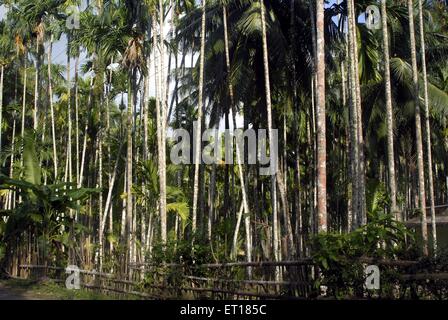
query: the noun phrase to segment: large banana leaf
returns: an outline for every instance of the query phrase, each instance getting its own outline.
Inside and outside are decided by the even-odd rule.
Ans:
[[[27,134],[24,140],[24,146],[23,155],[25,170],[25,178],[24,180],[32,184],[37,185],[41,185],[41,168],[38,160],[37,153],[35,147],[35,141],[33,135]]]

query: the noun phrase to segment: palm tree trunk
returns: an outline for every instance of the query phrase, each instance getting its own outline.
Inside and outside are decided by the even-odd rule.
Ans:
[[[359,149],[358,147],[359,155],[359,214],[358,218],[359,220],[358,225],[365,225],[367,222],[366,193],[366,174],[364,148],[363,126],[362,117],[362,102],[360,81],[359,74],[358,50],[357,31],[356,26],[357,22],[356,17],[356,9],[353,0],[352,0],[352,12],[353,18],[351,21],[353,26],[354,40],[354,64],[356,72],[355,83],[356,92],[357,96],[356,104],[357,114],[357,122],[358,126],[357,128]]]
[[[324,26],[324,1],[318,0],[316,4],[316,36],[317,46],[316,65],[317,87],[317,142],[317,206],[318,228],[318,232],[327,232],[327,215],[326,168],[326,127],[325,94],[325,49]]]
[[[67,69],[66,73],[67,91],[67,102],[68,106],[67,111],[68,124],[67,143],[67,159],[66,157],[67,162],[68,170],[66,168],[65,177],[65,182],[73,182],[72,144],[72,119],[71,88],[71,84],[70,73],[71,69],[70,46],[70,35],[67,35]],[[69,211],[69,215],[72,220],[73,217],[73,211],[71,208]],[[73,225],[72,225],[69,233],[71,238],[73,236],[72,231],[73,233]],[[69,259],[71,259],[72,255],[71,249],[69,249]],[[36,116],[37,114],[37,108],[38,104],[36,104]],[[37,122],[37,115],[36,120]],[[38,72],[38,70],[35,71]]]
[[[16,124],[17,122],[16,117],[16,113],[14,110],[13,115],[13,126],[12,130],[11,147],[11,161],[9,171],[9,177],[13,179],[14,169],[15,149],[16,128]],[[14,202],[13,200],[15,196],[15,191],[12,191],[8,193],[8,204],[7,209],[11,211],[14,207]]]
[[[199,64],[198,104],[196,137],[194,137],[196,149],[195,150],[195,154],[193,155],[195,168],[194,172],[193,193],[192,226],[192,231],[193,241],[194,243],[195,234],[197,230],[197,214],[199,194],[199,180],[201,157],[202,123],[204,80],[205,49],[206,23],[206,13],[205,8],[206,4],[206,0],[202,0],[202,4],[201,11],[202,9],[201,22],[201,32]]]
[[[154,211],[150,210],[146,237],[146,241],[144,245],[145,249],[145,252],[150,256],[151,256],[152,250],[153,229],[153,212]]]
[[[107,215],[110,214],[109,221],[109,233],[112,237],[113,233],[113,223],[112,208],[109,207],[108,200],[110,204],[111,199],[109,199],[109,191],[111,194],[115,182],[116,168],[114,168],[114,172],[111,174],[111,159],[110,142],[107,145],[107,159],[108,173],[108,177],[107,181],[109,190],[107,196],[103,216],[102,215],[103,221],[101,226],[104,228],[100,231],[100,236],[103,236],[104,231],[107,221]],[[105,92],[106,104],[106,136],[110,135],[110,117],[109,102],[110,86],[112,82],[112,76],[113,72],[111,69],[110,73],[109,78],[104,87]],[[113,247],[113,241],[109,241],[109,254],[112,255]],[[122,144],[118,153],[117,160],[121,154],[121,153]],[[105,80],[108,76],[107,73],[104,74]],[[113,63],[113,59],[111,59],[111,64]]]
[[[316,137],[316,93],[316,59],[317,55],[316,24],[316,18],[314,4],[315,1],[310,1],[309,6],[309,10],[311,25],[311,32],[313,55],[312,64],[313,66],[310,87],[311,91],[311,107],[309,119],[310,124],[308,128],[308,143],[310,147],[310,153],[312,156],[312,161],[313,169],[310,173],[310,203],[311,213],[309,216],[309,223],[312,233],[315,233],[316,229],[317,199],[317,189],[316,191],[317,183],[317,146],[316,139],[312,139],[311,143],[311,137]]]
[[[33,121],[33,129],[37,131],[38,123],[38,117],[39,97],[39,88],[40,82],[39,84],[40,63],[40,54],[39,50],[40,46],[39,37],[36,41],[36,51],[35,72],[35,79],[34,100]]]
[[[419,97],[419,89],[417,61],[414,20],[414,11],[413,0],[408,0],[408,7],[409,23],[411,51],[413,83],[414,87],[416,134],[417,163],[418,175],[418,183],[419,207],[421,214],[422,239],[423,241],[423,254],[428,256],[428,240],[426,216],[426,204],[425,185],[424,170],[423,147],[422,137],[420,104]]]
[[[121,222],[120,227],[120,242],[125,244],[126,238],[126,197],[123,197],[122,202]],[[123,188],[124,192],[126,192],[127,186],[127,177],[126,170],[128,169],[125,169],[124,177],[123,182]]]
[[[78,187],[79,189],[82,185],[84,177],[84,172],[86,156],[87,146],[88,134],[89,126],[89,121],[88,117],[86,117],[84,130],[84,134],[82,152],[80,167],[80,170],[78,183]],[[94,77],[92,76],[90,80],[90,90],[88,98],[88,102],[87,104],[90,108],[92,104],[93,97],[93,93]]]
[[[145,78],[144,102],[144,106],[143,127],[143,160],[146,161],[149,159],[149,152],[148,145],[149,141],[148,134],[149,127],[148,126],[149,122],[150,102],[150,93],[149,91],[151,87],[151,78],[148,74]],[[146,61],[148,68],[150,68],[151,62],[151,60],[149,54],[146,60]]]
[[[76,184],[79,185],[80,179],[80,167],[79,150],[80,152],[79,143],[79,99],[78,92],[79,94],[78,87],[78,75],[79,57],[77,56],[75,60],[75,77],[74,81],[75,101],[75,133],[76,155]]]
[[[290,6],[290,27],[292,31],[291,36],[290,56],[292,68],[292,87],[293,91],[292,98],[292,107],[294,119],[293,120],[295,131],[295,165],[294,188],[295,186],[295,226],[294,226],[296,237],[297,252],[298,256],[302,256],[303,233],[302,222],[301,182],[300,163],[300,143],[299,122],[298,118],[300,113],[297,101],[297,76],[294,58],[296,36],[295,21],[295,1],[291,1]]]
[[[398,221],[402,220],[399,212],[398,211],[396,199],[397,190],[396,186],[395,167],[394,149],[393,126],[394,121],[393,117],[392,96],[391,86],[390,61],[387,16],[386,0],[382,0],[381,3],[382,28],[383,40],[384,72],[384,77],[386,98],[387,140],[388,165],[390,198],[391,202],[391,210]]]
[[[216,165],[214,162],[212,165],[212,171],[210,176],[209,195],[209,209],[207,225],[207,240],[209,241],[210,245],[211,247],[212,245],[212,238],[213,222],[214,218],[215,202],[215,195],[216,173]]]
[[[127,177],[126,194],[126,247],[131,250],[134,236],[132,231],[133,213],[133,198],[132,194],[133,178],[133,143],[132,139],[133,131],[133,118],[134,84],[133,85],[135,74],[130,74],[129,78],[128,89],[127,126],[127,142],[126,173]],[[129,251],[130,255],[130,261],[132,264],[132,256],[131,251]]]
[[[349,224],[353,230],[358,226],[358,218],[360,214],[359,209],[360,198],[359,195],[359,175],[360,177],[359,168],[359,151],[358,134],[357,99],[357,94],[355,80],[357,76],[355,64],[356,63],[355,59],[356,53],[354,49],[354,41],[356,41],[355,34],[351,20],[355,18],[352,14],[352,1],[347,1],[348,11],[348,34],[347,55],[349,59],[349,100],[350,142],[350,149],[351,183],[352,201],[351,218]]]
[[[237,219],[232,242],[231,255],[230,253],[231,259],[235,259],[237,258],[238,250],[237,246],[238,242],[238,236],[242,218],[244,207],[243,203],[242,203],[239,210],[237,215]]]
[[[346,131],[346,153],[348,156],[348,161],[347,165],[348,169],[347,180],[350,183],[347,183],[347,204],[346,227],[346,232],[350,232],[352,230],[353,214],[353,200],[354,190],[353,186],[354,178],[353,180],[354,168],[354,153],[355,149],[353,148],[352,137],[353,136],[352,131],[353,123],[352,119],[353,109],[353,104],[350,97],[349,104],[349,125]],[[345,60],[341,62],[342,88],[342,94],[343,106],[346,107],[347,105],[347,96],[351,97],[348,91],[351,87],[351,79],[349,65],[352,65],[349,62],[349,42],[346,38],[344,42],[345,54]]]
[[[52,132],[53,154],[54,176],[54,182],[56,183],[58,175],[58,168],[57,153],[56,140],[55,119],[53,101],[52,74],[51,76],[52,57],[53,35],[50,35],[50,41],[48,51],[48,84],[50,109],[51,121]]]
[[[23,87],[22,105],[21,120],[21,137],[20,160],[20,165],[23,166],[23,147],[25,131],[26,108],[27,83],[27,56],[28,54],[26,49],[25,48],[24,59],[24,66]],[[20,204],[22,201],[22,197],[20,192],[19,194],[19,198],[18,200]],[[21,179],[23,174],[21,171],[20,173],[20,177]]]
[[[425,35],[423,15],[423,9],[422,0],[419,0],[419,15],[420,35],[421,55],[422,71],[423,75],[424,95],[424,111],[425,123],[426,145],[427,149],[426,152],[428,167],[428,173],[429,195],[432,229],[433,253],[436,254],[437,250],[437,237],[435,207],[433,174],[432,157],[431,129],[430,125],[428,85],[427,73],[426,60],[425,51],[426,53],[425,44]]]
[[[164,60],[165,53],[164,34],[164,14],[163,1],[159,0],[159,21],[160,27],[159,48],[160,56],[159,63],[160,61],[159,79],[160,89],[159,87],[161,108],[160,139],[159,164],[160,202],[160,213],[161,235],[162,244],[166,244],[167,238],[167,226],[166,205],[167,207],[166,198],[166,137],[167,105],[167,99],[164,90],[166,83]]]
[[[154,65],[155,73],[156,103],[156,110],[157,132],[157,139],[158,161],[159,170],[160,170],[162,153],[162,140],[161,133],[162,129],[161,127],[165,121],[162,120],[161,109],[161,88],[162,84],[160,72],[160,54],[158,38],[156,30],[156,20],[154,17],[153,22],[153,31],[154,29],[153,42],[154,46],[153,49],[155,60]],[[159,200],[157,206],[160,213],[160,201],[161,203],[160,190],[159,193]],[[163,239],[165,236],[161,230],[161,238]],[[159,189],[161,184],[161,180],[159,178]],[[163,223],[161,218],[161,225]],[[156,52],[159,51],[159,53]]]
[[[25,51],[24,58],[24,67],[23,86],[22,106],[21,123],[21,135],[22,141],[24,138],[25,125],[26,109],[26,105],[27,85],[27,54]],[[21,162],[23,162],[23,153],[21,156]]]
[[[358,47],[357,40],[356,17],[356,12],[353,0],[348,0],[348,15],[349,41],[351,68],[351,73],[352,81],[351,85],[352,103],[355,105],[352,113],[355,129],[354,136],[352,139],[353,143],[356,144],[354,169],[354,198],[353,205],[355,209],[354,212],[354,219],[353,228],[367,223],[366,201],[365,194],[365,171],[364,146],[362,124],[362,118],[361,95],[359,74],[358,65]]]
[[[267,38],[266,17],[265,7],[263,0],[259,0],[261,15],[262,37],[263,58],[265,87],[265,95],[267,111],[267,119],[269,139],[269,143],[270,149],[274,144],[272,114],[271,91],[270,84],[269,61]],[[276,187],[277,171],[271,175],[271,192],[272,208],[273,222],[272,220],[273,228],[273,249],[275,261],[279,261],[280,257],[280,248],[279,250],[280,241],[279,237],[277,203],[277,192]],[[279,281],[281,277],[280,272],[280,268],[276,267],[275,274],[276,281]]]
[[[98,180],[97,184],[100,191],[99,192],[98,206],[99,212],[98,210],[99,226],[99,231],[104,229],[103,213],[103,165],[102,132],[103,129],[100,127],[98,134],[98,158],[99,156],[98,163]],[[99,233],[99,269],[102,273],[103,259],[103,254],[104,250],[103,239],[102,233]],[[99,114],[99,119],[101,119],[101,107],[100,105]]]
[[[250,242],[250,211],[248,203],[247,190],[245,181],[243,168],[241,156],[239,148],[239,144],[237,142],[236,147],[236,156],[238,169],[242,192],[242,204],[244,212],[246,229],[246,258],[248,262],[252,262],[252,256],[251,252],[252,250]],[[230,58],[230,53],[228,31],[228,26],[227,11],[226,6],[223,6],[223,17],[224,37],[226,68],[228,76],[229,78],[231,69]],[[228,86],[228,90],[230,105],[230,109],[232,113],[232,120],[234,131],[237,127],[236,120],[236,112],[234,106],[234,94],[233,87],[231,83],[230,78],[227,79]],[[248,272],[250,275],[251,271],[249,267]]]
[[[148,117],[150,102],[150,94],[149,92],[151,84],[151,79],[149,75],[146,75],[144,79],[143,109],[143,150],[142,148],[143,156],[143,161],[148,161],[149,157],[148,141],[148,125],[149,117]],[[145,248],[147,229],[150,227],[146,225],[146,218],[150,209],[150,207],[147,200],[145,198],[143,206],[144,207],[141,216],[141,248],[140,253],[142,258],[142,262],[145,262],[146,246]],[[144,178],[142,181],[142,191],[145,196],[147,193],[146,182]],[[147,65],[150,70],[151,61],[150,56],[148,53],[146,60]],[[144,266],[143,269],[144,272]]]
[[[101,229],[100,230],[100,237],[104,232],[104,230],[107,217],[108,214],[112,214],[112,210],[111,205],[113,188],[114,186],[118,170],[118,168],[121,152],[122,152],[123,144],[121,144],[118,152],[113,171],[112,176],[110,180],[107,196],[106,201],[104,208],[104,212],[102,216],[102,223],[99,225],[103,228]]]
[[[71,82],[70,73],[71,69],[70,46],[70,39],[71,41],[70,35],[68,35],[67,54],[67,99],[68,107],[67,111],[68,125],[68,142],[67,147],[68,153],[67,151],[68,167],[68,176],[69,176],[68,180],[70,183],[73,182],[73,178],[72,147],[72,109],[71,96],[72,98],[71,91]]]

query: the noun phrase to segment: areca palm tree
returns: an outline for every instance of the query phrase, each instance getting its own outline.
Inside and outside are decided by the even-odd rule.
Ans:
[[[412,67],[412,72],[414,91],[415,106],[416,140],[417,157],[419,202],[419,208],[421,213],[423,246],[423,254],[428,256],[428,241],[426,217],[426,201],[424,169],[423,148],[421,122],[420,100],[419,95],[419,77],[417,65],[417,59],[415,35],[414,20],[414,6],[412,0],[408,0],[409,29],[410,31],[410,44]]]
[[[316,1],[316,40],[317,44],[316,59],[317,93],[317,191],[317,205],[318,227],[320,232],[327,232],[327,214],[326,163],[326,122],[325,99],[325,47],[324,24],[324,1]]]
[[[353,108],[352,119],[354,128],[353,135],[354,152],[354,168],[355,190],[356,196],[354,199],[354,203],[356,210],[354,210],[355,216],[355,221],[354,226],[360,226],[365,224],[367,219],[366,205],[365,174],[364,149],[364,144],[362,120],[362,101],[360,83],[360,77],[358,57],[358,35],[356,15],[356,8],[353,0],[347,0],[347,7],[348,12],[347,16],[348,26],[351,69],[351,92]]]
[[[388,140],[387,144],[388,160],[389,186],[390,191],[391,207],[392,212],[394,212],[397,220],[400,220],[400,215],[398,211],[396,199],[397,190],[396,186],[395,167],[394,144],[394,135],[393,137],[394,127],[393,125],[394,121],[393,116],[392,97],[390,73],[390,63],[389,42],[387,18],[387,5],[385,0],[381,0],[381,5],[382,30],[383,38],[384,71],[384,78],[386,97],[387,123]]]
[[[39,78],[39,60],[41,59],[39,51],[40,45],[43,41],[46,28],[49,35],[49,44],[47,53],[48,67],[48,91],[50,108],[51,122],[51,130],[53,146],[53,160],[54,180],[57,181],[58,177],[58,156],[57,152],[55,120],[53,97],[53,88],[51,76],[52,56],[52,50],[54,38],[58,38],[61,34],[59,30],[59,21],[57,20],[60,16],[59,12],[60,6],[64,1],[60,0],[54,1],[30,2],[25,0],[26,1],[19,1],[19,10],[24,16],[26,20],[33,30],[36,35],[36,52],[37,54],[35,86],[35,98],[33,115],[34,123],[34,128],[37,128],[39,99],[37,85]]]
[[[160,183],[160,198],[159,202],[160,207],[161,229],[161,235],[162,243],[165,244],[167,240],[167,224],[166,182],[166,127],[168,107],[167,94],[165,97],[165,79],[164,75],[165,65],[164,61],[165,51],[164,35],[165,17],[164,5],[162,0],[159,0],[158,10],[159,8],[159,30],[160,28],[159,40],[160,40],[158,45],[160,54],[159,59],[160,66],[159,69],[159,98],[161,102],[160,122],[157,122],[160,126],[159,165],[160,175],[159,179]],[[168,82],[167,86],[169,86]]]
[[[267,113],[267,121],[269,137],[269,145],[271,149],[271,152],[273,152],[274,139],[273,132],[272,116],[271,89],[270,85],[269,58],[266,27],[265,6],[264,2],[260,0],[260,11],[261,19],[262,37],[263,59],[264,78],[265,86],[265,94]],[[275,171],[271,176],[271,188],[272,210],[273,218],[272,222],[273,226],[273,245],[274,257],[277,262],[280,258],[279,251],[280,250],[279,245],[278,219],[277,212],[277,193],[276,184],[277,174]],[[276,267],[276,279],[280,279],[280,270]]]
[[[136,240],[133,206],[133,196],[132,192],[133,180],[133,132],[134,128],[133,123],[133,110],[136,104],[137,90],[137,75],[145,73],[143,50],[142,43],[143,39],[142,35],[137,32],[140,30],[131,30],[133,36],[129,41],[126,49],[123,55],[122,65],[128,70],[128,92],[127,121],[127,146],[126,169],[126,234],[126,238],[129,239],[130,253],[130,261],[131,263],[135,262],[136,252]],[[133,17],[134,19],[138,19],[140,17]]]
[[[430,209],[432,225],[432,230],[433,252],[437,253],[437,231],[436,224],[435,205],[434,192],[433,169],[432,151],[431,134],[431,130],[429,116],[429,103],[428,82],[426,60],[425,30],[423,15],[423,9],[422,0],[418,0],[419,23],[420,43],[420,47],[421,51],[420,56],[421,57],[423,85],[424,109],[426,150],[426,152],[428,171],[428,181]],[[424,209],[423,215],[426,215],[426,207]]]
[[[196,148],[194,155],[194,162],[195,166],[193,188],[192,223],[192,231],[194,235],[197,231],[197,214],[199,190],[199,172],[201,160],[201,147],[200,149],[202,138],[202,119],[203,107],[204,77],[205,52],[206,22],[206,0],[202,0],[201,11],[200,52],[199,61],[199,72],[198,97],[197,122],[195,142]]]
[[[225,57],[227,74],[228,89],[230,109],[232,113],[232,117],[233,127],[236,128],[237,126],[236,122],[234,93],[232,84],[230,78],[231,69],[229,47],[229,40],[227,12],[226,4],[223,4],[223,27],[224,35]],[[246,231],[247,236],[246,241],[246,249],[248,253],[251,249],[250,247],[250,224],[247,222],[250,221],[250,211],[247,197],[247,193],[246,184],[244,180],[244,175],[242,163],[241,163],[239,146],[237,145],[236,155],[240,181],[241,182],[242,198],[244,214],[245,215]],[[234,242],[232,247],[234,257],[236,255],[236,240],[234,237]],[[248,262],[250,262],[251,258],[249,254],[248,255]]]

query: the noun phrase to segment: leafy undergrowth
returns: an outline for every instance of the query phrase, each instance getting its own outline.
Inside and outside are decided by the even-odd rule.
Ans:
[[[97,300],[126,299],[132,299],[132,297],[119,297],[115,295],[108,295],[91,291],[91,290],[82,289],[78,290],[69,290],[62,286],[62,285],[52,281],[20,280],[22,279],[12,279],[5,281],[0,281],[0,286],[1,286],[11,292],[11,296],[32,300],[32,299],[43,300]]]

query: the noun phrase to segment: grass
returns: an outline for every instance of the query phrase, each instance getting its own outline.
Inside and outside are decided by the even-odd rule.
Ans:
[[[106,300],[123,299],[127,300],[131,299],[135,299],[135,297],[126,296],[114,294],[108,294],[100,293],[85,289],[75,290],[68,290],[63,285],[50,280],[41,281],[16,279],[11,279],[6,281],[0,281],[0,286],[6,289],[14,296],[20,296],[26,299],[63,300]]]

